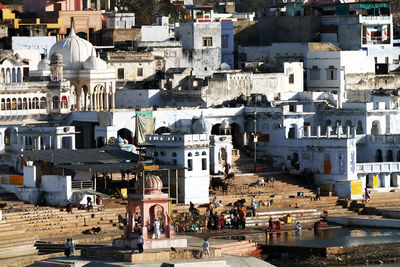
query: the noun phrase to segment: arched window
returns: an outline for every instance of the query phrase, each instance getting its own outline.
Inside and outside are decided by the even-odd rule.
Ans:
[[[40,109],[46,109],[47,107],[47,101],[45,97],[41,97],[40,100]]]
[[[22,110],[22,99],[20,98],[18,98],[17,107],[18,110]]]
[[[382,152],[379,148],[376,152],[376,154],[375,161],[378,162],[383,162]]]
[[[29,110],[32,109],[32,102],[30,98],[28,100],[28,108]]]
[[[387,162],[391,162],[395,161],[393,159],[393,151],[391,150],[387,150],[386,156],[386,160]]]
[[[195,152],[195,156],[199,156],[201,154],[199,152]]]
[[[22,108],[23,110],[27,110],[28,109],[27,98],[23,98],[23,103]]]
[[[176,152],[173,152],[172,155],[172,157],[177,157],[177,156]]]
[[[207,154],[204,150],[202,153],[203,156],[206,156]]]
[[[6,107],[5,103],[5,99],[1,99],[1,110],[5,110]]]
[[[154,157],[158,157],[159,155],[157,151],[154,152]]]
[[[54,96],[52,99],[53,107],[51,108],[55,109],[58,109],[59,107],[59,98],[58,96]]]
[[[32,109],[39,109],[39,100],[36,96],[34,99],[33,97]]]
[[[16,98],[13,98],[12,101],[12,110],[16,110],[17,108],[17,102]]]
[[[17,82],[22,82],[22,77],[21,68],[18,68],[17,71]]]
[[[356,134],[363,134],[363,131],[362,122],[360,121],[357,122],[356,130]]]
[[[192,157],[192,153],[190,151],[188,154],[188,157]]]
[[[62,96],[61,101],[61,108],[68,108],[67,96],[66,98],[66,96]]]
[[[6,110],[11,110],[11,102],[10,98],[7,98],[6,103]]]
[[[379,135],[380,133],[380,122],[376,120],[377,121],[373,121],[372,123],[371,132],[372,135]]]
[[[12,82],[16,82],[17,78],[16,80],[16,72],[14,67],[12,70]]]

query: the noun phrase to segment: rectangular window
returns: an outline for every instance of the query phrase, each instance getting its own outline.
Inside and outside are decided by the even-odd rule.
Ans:
[[[207,160],[208,159],[204,158],[202,160],[202,170],[207,170]]]
[[[228,42],[229,36],[230,35],[222,35],[221,42],[223,43],[221,44],[222,48],[228,48],[229,46]]]
[[[329,68],[327,70],[327,80],[337,80],[337,70],[333,67],[335,66],[329,66]]]
[[[187,164],[188,162],[188,166],[186,167],[188,167],[188,171],[192,171],[193,169],[192,163],[192,159],[188,159]]]
[[[292,84],[294,83],[294,74],[290,74],[289,77],[289,83]]]
[[[203,37],[203,46],[206,47],[211,47],[212,45],[212,37]]]
[[[320,71],[317,66],[313,66],[310,70],[310,80],[320,80]]]
[[[143,75],[143,68],[138,68],[137,71],[137,75],[138,77],[142,77]]]
[[[124,79],[124,68],[118,68],[118,78],[119,80]]]
[[[173,166],[177,166],[177,160],[175,159],[173,159]]]

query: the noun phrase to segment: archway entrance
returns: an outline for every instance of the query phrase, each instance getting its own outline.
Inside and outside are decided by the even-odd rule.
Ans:
[[[117,133],[117,135],[121,137],[122,138],[127,140],[129,144],[132,144],[133,142],[133,135],[131,131],[125,128],[120,129]]]
[[[155,131],[156,134],[171,133],[171,131],[168,127],[164,126],[160,127]]]
[[[231,125],[230,123],[231,128],[232,142],[234,148],[236,149],[240,149],[242,146],[242,137],[240,129],[240,125],[236,123],[232,123]]]
[[[211,135],[219,135],[219,129],[221,125],[220,123],[213,125],[211,132]]]

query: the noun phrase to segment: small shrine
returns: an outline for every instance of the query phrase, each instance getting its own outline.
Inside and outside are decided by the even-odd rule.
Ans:
[[[160,177],[151,173],[147,174],[144,170],[144,166],[139,163],[136,169],[136,180],[132,192],[128,190],[127,223],[124,233],[124,237],[114,240],[113,245],[114,247],[135,249],[137,246],[137,238],[141,232],[145,240],[144,249],[154,248],[187,247],[187,239],[175,239],[174,227],[172,224],[172,220],[169,214],[169,207],[170,199],[168,194],[162,192],[163,187],[163,183]],[[156,219],[159,221],[162,231],[159,239],[155,239],[153,226]]]

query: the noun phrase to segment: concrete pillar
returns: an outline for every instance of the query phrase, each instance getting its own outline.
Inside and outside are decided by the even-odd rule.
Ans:
[[[348,126],[346,128],[346,138],[350,138],[351,136],[351,128],[352,127]]]
[[[115,108],[115,94],[113,93],[111,93],[111,109],[114,110]]]
[[[103,98],[104,94],[102,93],[100,93],[99,96],[99,100],[100,106],[99,107],[100,111],[103,111],[103,107],[104,99]]]
[[[106,8],[107,10],[111,10],[111,0],[107,0],[106,3]]]
[[[105,110],[110,110],[109,103],[109,94],[106,93],[105,96]]]
[[[329,138],[331,137],[331,126],[327,126],[326,129],[326,137]]]
[[[317,138],[320,138],[321,136],[321,126],[317,126],[316,130],[316,134]]]
[[[53,137],[49,136],[49,149],[52,149],[53,148],[52,143],[52,138]]]
[[[86,0],[86,5],[87,3],[86,8],[88,11],[91,7],[91,0]]]
[[[311,136],[311,126],[310,125],[305,127],[307,127],[307,137],[310,138]]]
[[[100,0],[96,0],[96,10],[101,10],[101,5]]]
[[[71,136],[71,149],[75,149],[75,136]]]
[[[340,138],[341,138],[342,126],[338,125],[340,126],[337,126],[337,137]]]
[[[41,142],[40,137],[36,137],[37,141],[37,150],[41,150]]]
[[[380,187],[389,188],[390,188],[390,173],[380,173],[379,176],[380,183]]]
[[[61,149],[62,147],[62,137],[61,136],[57,136],[56,139],[56,147],[57,149]]]

